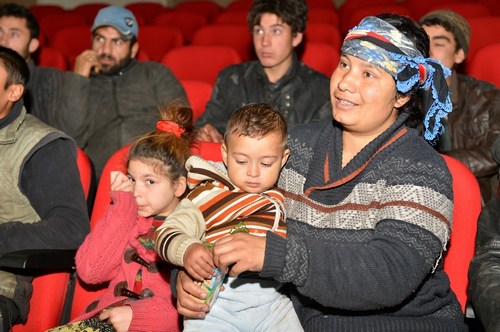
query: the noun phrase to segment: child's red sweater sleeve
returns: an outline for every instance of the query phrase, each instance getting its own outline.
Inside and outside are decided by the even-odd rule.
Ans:
[[[107,207],[103,217],[97,222],[78,250],[75,258],[77,271],[80,278],[87,283],[94,284],[112,280],[118,270],[123,257],[124,252],[129,240],[129,235],[136,222],[137,216],[137,206],[132,193],[128,192],[117,191],[111,193],[113,203]]]

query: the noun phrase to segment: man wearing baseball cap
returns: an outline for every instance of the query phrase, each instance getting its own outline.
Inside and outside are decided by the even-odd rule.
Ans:
[[[138,37],[139,29],[136,18],[131,11],[119,6],[109,6],[100,10],[96,16],[91,29],[92,33],[90,49],[84,51],[75,59],[74,72],[78,75],[68,75],[65,83],[62,101],[57,116],[57,126],[76,139],[78,143],[92,159],[99,178],[106,161],[114,152],[141,134],[154,130],[159,115],[157,109],[159,104],[177,103],[188,105],[186,94],[180,83],[167,67],[157,62],[138,62],[136,59],[139,49]]]
[[[139,48],[137,41],[139,31],[137,21],[132,12],[122,7],[116,6],[112,6],[101,9],[98,13],[91,28],[92,32],[92,46],[90,50],[86,50],[79,56],[75,62],[74,72],[89,77],[91,70],[107,74],[113,73],[121,70],[136,56]],[[113,53],[112,49],[105,50],[107,38],[114,44],[121,47],[115,49]],[[99,56],[104,54],[106,56]]]
[[[467,19],[450,10],[445,9],[430,12],[422,17],[419,22],[430,37],[430,56],[438,60],[452,70],[452,75],[447,78],[453,106],[453,110],[444,121],[445,131],[437,143],[436,148],[440,152],[453,157],[464,163],[475,175],[479,183],[484,204],[491,199],[498,185],[498,164],[493,160],[491,149],[495,140],[500,134],[500,91],[494,85],[457,72],[457,67],[465,61],[469,50],[469,44],[471,31]]]

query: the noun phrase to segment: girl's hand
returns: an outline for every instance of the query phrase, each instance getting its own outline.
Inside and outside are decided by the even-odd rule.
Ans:
[[[207,298],[207,293],[200,287],[194,283],[193,279],[183,270],[178,273],[176,286],[177,298],[177,310],[180,315],[190,318],[205,318],[206,314],[209,310],[209,306],[207,304],[199,302]],[[200,299],[197,302],[193,297]]]
[[[230,276],[236,276],[242,272],[247,271],[259,272],[262,270],[264,261],[266,244],[266,238],[247,234],[245,233],[237,233],[223,238],[222,238],[215,243],[214,250],[214,261],[216,266],[223,272],[227,272],[231,266],[229,273]]]
[[[107,320],[114,328],[118,332],[127,332],[131,324],[133,314],[131,306],[120,306],[108,309],[104,309],[99,316],[99,319],[102,321]]]
[[[202,281],[206,279],[210,279],[214,274],[215,263],[214,265],[213,260],[212,254],[209,249],[200,243],[192,243],[187,249],[184,255],[183,261],[184,267],[189,274],[190,275],[197,280]]]
[[[110,171],[111,189],[113,191],[118,191],[133,192],[133,184],[131,180],[123,173],[119,171],[112,171],[111,173]]]

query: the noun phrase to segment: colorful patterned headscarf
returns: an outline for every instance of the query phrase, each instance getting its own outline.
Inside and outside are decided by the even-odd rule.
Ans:
[[[444,127],[440,121],[452,110],[452,106],[446,79],[452,72],[435,59],[425,58],[409,39],[392,25],[376,17],[370,16],[363,19],[359,25],[350,30],[344,41],[341,51],[345,54],[354,56],[379,67],[390,74],[395,79],[397,91],[404,94],[410,91],[413,87],[417,86],[424,91],[424,105],[426,112],[424,121],[425,131],[424,136],[426,140],[431,141],[444,132]]]

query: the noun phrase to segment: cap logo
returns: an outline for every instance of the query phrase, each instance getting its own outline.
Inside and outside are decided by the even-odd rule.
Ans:
[[[129,27],[132,27],[134,23],[134,20],[133,19],[129,17],[125,17],[124,20],[125,20],[125,24]]]

